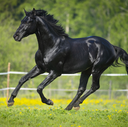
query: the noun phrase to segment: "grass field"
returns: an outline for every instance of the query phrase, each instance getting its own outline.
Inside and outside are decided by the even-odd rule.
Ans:
[[[85,100],[81,107],[79,111],[72,110],[70,111],[63,110],[66,106],[71,100],[53,100],[55,104],[53,105],[55,106],[49,106],[45,105],[40,102],[40,99],[28,99],[24,98],[20,99],[15,99],[15,105],[11,107],[7,108],[6,103],[6,98],[0,98],[0,127],[128,127],[128,100],[124,100],[120,101],[116,100],[104,100],[100,99],[96,100],[89,99]]]

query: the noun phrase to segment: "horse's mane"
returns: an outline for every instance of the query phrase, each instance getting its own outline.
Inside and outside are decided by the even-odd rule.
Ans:
[[[57,25],[58,21],[59,20],[54,19],[53,16],[53,15],[48,14],[47,11],[43,10],[35,10],[36,12],[36,16],[38,16],[42,19],[46,19],[45,20],[49,25],[50,23],[50,25],[59,36],[63,36],[67,37],[69,35],[65,33],[65,31],[61,25]],[[31,13],[34,11],[30,12]]]

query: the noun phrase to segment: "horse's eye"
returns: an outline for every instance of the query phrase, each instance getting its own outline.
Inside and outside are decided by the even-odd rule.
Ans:
[[[33,22],[33,19],[29,17],[27,21],[29,23]]]

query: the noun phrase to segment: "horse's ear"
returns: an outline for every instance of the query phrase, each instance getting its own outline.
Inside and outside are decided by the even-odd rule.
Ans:
[[[36,11],[34,7],[33,10],[33,15],[36,16]]]
[[[28,13],[24,8],[24,11],[27,17],[27,13]]]

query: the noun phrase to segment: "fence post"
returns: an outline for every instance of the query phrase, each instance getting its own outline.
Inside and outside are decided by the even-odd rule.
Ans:
[[[127,100],[128,98],[128,84],[126,85],[127,93]]]
[[[109,99],[111,99],[111,97],[112,85],[111,81],[110,80],[109,87]]]
[[[7,101],[8,103],[9,92],[9,88],[8,90],[9,86],[10,74],[9,75],[10,69],[10,63],[8,63],[8,69],[7,73],[8,71],[7,78]]]

